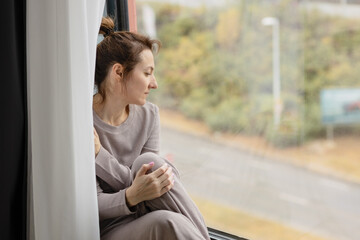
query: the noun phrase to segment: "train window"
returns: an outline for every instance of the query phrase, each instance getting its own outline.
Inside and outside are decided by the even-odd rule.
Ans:
[[[149,100],[159,105],[162,129],[162,155],[174,163],[182,174],[182,181],[201,210],[209,227],[251,239],[293,239],[322,240],[338,239],[355,240],[360,236],[360,166],[359,162],[360,122],[360,83],[358,79],[360,66],[360,3],[356,1],[245,0],[241,1],[223,0],[212,1],[198,0],[187,1],[183,0],[136,0],[138,31],[161,40],[163,45],[156,60],[156,72],[159,88],[152,93]]]

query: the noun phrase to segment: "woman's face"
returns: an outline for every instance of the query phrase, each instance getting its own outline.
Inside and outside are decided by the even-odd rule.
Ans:
[[[146,99],[151,89],[156,89],[158,86],[154,74],[154,59],[152,51],[147,49],[142,51],[140,55],[141,61],[139,62],[128,76],[128,78],[126,81],[126,96],[128,103],[132,104],[143,105],[146,103]]]

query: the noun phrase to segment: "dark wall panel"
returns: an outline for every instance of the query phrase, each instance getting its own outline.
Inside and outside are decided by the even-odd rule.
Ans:
[[[0,123],[0,197],[0,239],[7,240],[26,239],[26,195],[27,163],[27,114],[26,91],[26,34],[25,29],[26,18],[25,14],[26,0],[2,0],[0,6],[0,22],[1,26],[0,49],[0,104],[1,108]]]

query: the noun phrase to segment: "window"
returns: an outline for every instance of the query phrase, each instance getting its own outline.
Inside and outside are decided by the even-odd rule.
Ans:
[[[200,208],[208,226],[251,239],[302,239],[313,240],[343,239],[356,240],[360,234],[360,164],[359,159],[360,123],[360,73],[360,9],[358,5],[345,1],[245,0],[241,1],[221,0],[213,1],[197,0],[155,1],[137,0],[138,31],[160,39],[163,45],[156,60],[156,72],[159,88],[151,96],[151,101],[160,106],[162,126],[162,154],[176,165],[182,174],[182,181]]]

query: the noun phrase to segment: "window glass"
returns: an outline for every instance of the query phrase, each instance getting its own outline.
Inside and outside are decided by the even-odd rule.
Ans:
[[[151,93],[150,100],[160,107],[162,134],[162,155],[174,163],[181,172],[182,181],[203,214],[208,226],[251,239],[285,239],[328,240],[333,239],[356,240],[360,235],[360,80],[360,1],[241,0],[191,1],[181,0],[153,1],[137,0],[138,31],[161,40],[163,45],[156,59],[156,75],[159,88]]]

